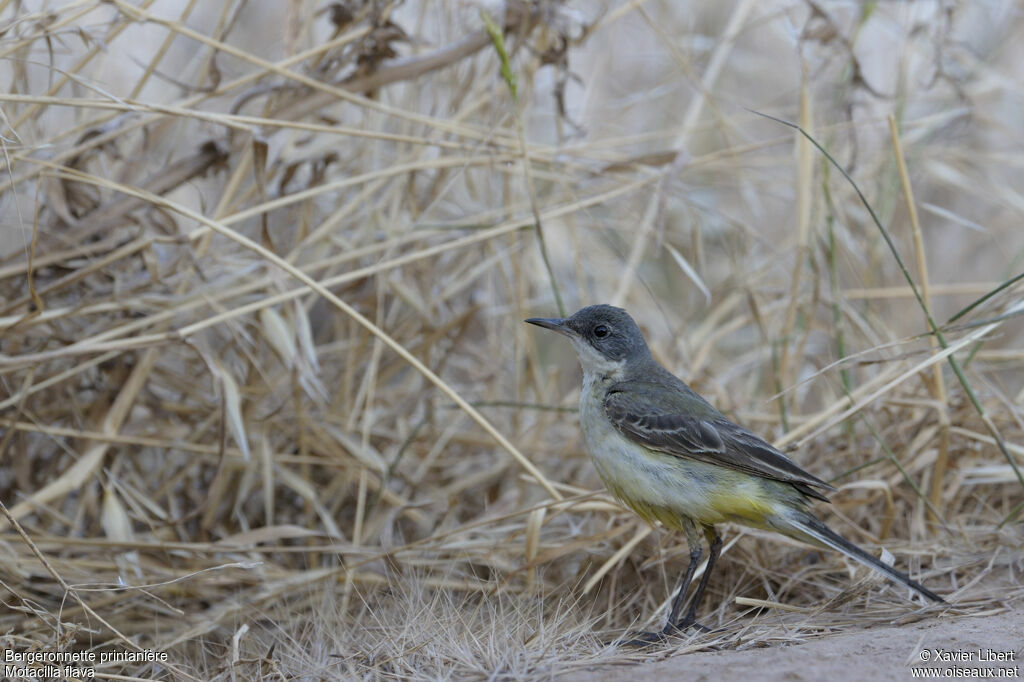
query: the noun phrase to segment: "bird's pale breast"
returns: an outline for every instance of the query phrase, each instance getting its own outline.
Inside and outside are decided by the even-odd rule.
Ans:
[[[769,518],[778,511],[764,485],[774,483],[727,467],[654,451],[630,440],[615,428],[606,415],[602,402],[604,388],[599,379],[585,376],[580,405],[580,418],[586,444],[600,476],[611,493],[648,522],[659,521],[667,527],[682,529],[682,517],[688,517],[699,523],[707,524],[734,521],[747,525],[764,526]]]

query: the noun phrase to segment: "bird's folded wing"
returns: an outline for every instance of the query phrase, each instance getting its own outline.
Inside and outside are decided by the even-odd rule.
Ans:
[[[622,386],[619,390],[611,389],[604,401],[605,411],[612,424],[626,437],[656,451],[724,466],[766,478],[793,483],[804,493],[819,499],[828,500],[808,486],[832,490],[832,486],[803,470],[782,453],[755,435],[726,419],[696,395],[667,397],[663,391],[648,391],[642,386]]]

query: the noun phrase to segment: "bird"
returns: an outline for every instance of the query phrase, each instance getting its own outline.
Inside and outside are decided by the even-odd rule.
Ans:
[[[824,494],[836,488],[799,467],[792,459],[752,432],[733,422],[655,360],[635,320],[622,308],[602,304],[585,307],[567,318],[529,318],[525,322],[566,335],[576,350],[584,375],[578,413],[584,440],[601,480],[616,498],[647,522],[685,533],[690,559],[661,631],[642,633],[629,643],[644,645],[664,640],[691,627],[708,630],[697,622],[697,610],[723,545],[716,525],[727,522],[772,531],[820,547],[835,550],[936,602],[946,603],[941,597],[833,531],[810,510],[811,502],[829,500]],[[701,533],[709,545],[708,563],[683,618],[678,617],[702,556]]]

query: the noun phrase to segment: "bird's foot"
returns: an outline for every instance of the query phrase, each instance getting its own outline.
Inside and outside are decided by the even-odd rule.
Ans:
[[[623,645],[636,648],[644,648],[664,643],[672,637],[682,636],[687,629],[692,628],[704,633],[709,633],[715,631],[691,619],[685,618],[677,624],[667,626],[660,631],[648,632],[643,631],[629,634],[621,641]]]
[[[666,642],[669,637],[662,631],[647,632],[643,631],[640,632],[628,633],[626,637],[617,641],[625,646],[635,648],[645,648]]]
[[[668,626],[662,631],[668,634],[676,634],[681,633],[687,629],[693,628],[703,633],[710,633],[716,631],[697,622],[695,616],[689,614],[673,626]]]

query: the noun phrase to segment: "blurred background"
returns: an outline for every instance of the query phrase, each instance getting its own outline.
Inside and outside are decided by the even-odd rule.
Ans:
[[[96,672],[164,678],[542,676],[636,655],[605,643],[625,630],[659,624],[687,555],[684,539],[646,525],[606,495],[581,442],[576,409],[581,374],[570,346],[521,322],[607,301],[631,310],[659,360],[725,412],[840,488],[823,518],[873,553],[886,546],[897,563],[967,613],[997,610],[1021,597],[1022,421],[1024,396],[1021,310],[1024,15],[1018,2],[663,1],[567,2],[85,0],[0,3],[0,163],[0,548],[3,647],[165,653],[168,660],[104,664]],[[917,607],[840,557],[730,527],[702,619],[719,649],[892,621]]]

